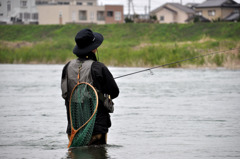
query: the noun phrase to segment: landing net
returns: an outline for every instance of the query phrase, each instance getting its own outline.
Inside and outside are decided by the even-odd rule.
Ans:
[[[69,105],[70,112],[71,128],[72,126],[71,132],[71,136],[68,147],[73,147],[86,146],[90,142],[95,122],[97,109],[98,105],[98,98],[97,93],[93,86],[92,86],[88,83],[83,82],[76,85],[73,90],[70,99],[70,107]]]

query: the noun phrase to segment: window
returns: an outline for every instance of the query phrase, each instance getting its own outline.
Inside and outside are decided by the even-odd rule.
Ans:
[[[97,20],[100,21],[104,21],[105,20],[104,15],[104,11],[98,11],[97,14]]]
[[[87,4],[88,6],[92,6],[94,4],[92,2],[88,2]]]
[[[46,1],[36,1],[36,5],[44,5],[49,3]]]
[[[240,11],[236,9],[232,12],[237,13],[239,13]]]
[[[77,2],[77,5],[83,5],[83,3],[81,2]]]
[[[19,13],[19,18],[22,19],[23,19],[23,13]]]
[[[117,21],[121,21],[122,17],[121,19],[121,12],[117,11],[115,13],[115,20]]]
[[[87,20],[87,11],[81,11],[80,9],[79,14],[79,20]]]
[[[77,19],[76,16],[77,18],[76,13],[74,10],[72,13],[72,20],[74,23]]]
[[[160,16],[160,21],[164,21],[165,17],[164,19],[164,16]]]
[[[90,20],[92,20],[93,22],[94,18],[94,12],[90,12]]]
[[[24,13],[24,18],[25,20],[30,19],[30,13]]]
[[[5,14],[1,13],[0,12],[0,16],[3,16]]]
[[[202,11],[197,11],[196,14],[200,16],[202,15]]]
[[[59,18],[62,18],[62,11],[60,11],[59,14]]]
[[[209,16],[215,16],[215,10],[209,10],[208,13]]]
[[[9,0],[7,3],[7,10],[8,12],[11,11],[11,2]]]
[[[32,15],[32,19],[37,20],[38,20],[38,13],[33,13]]]
[[[21,0],[20,3],[20,7],[25,8],[27,7],[27,0]]]
[[[58,2],[58,5],[69,5],[71,3],[67,2]]]
[[[0,1],[0,6],[1,8],[2,4]]]
[[[113,17],[113,11],[107,11],[107,16],[109,17]]]

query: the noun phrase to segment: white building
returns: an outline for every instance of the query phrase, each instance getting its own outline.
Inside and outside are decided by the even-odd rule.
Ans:
[[[101,6],[103,5],[98,5],[97,0],[0,0],[0,24],[42,24],[46,25],[47,24],[63,24],[74,23],[85,24],[90,23],[99,24],[122,23],[124,22],[123,15],[123,5],[109,5]]]
[[[121,5],[98,5],[97,0],[36,0],[37,10],[38,8],[39,17],[38,21],[40,25],[57,24],[66,24],[70,23],[87,24],[105,24],[118,23],[122,23],[124,22],[123,13],[123,6]]]
[[[36,4],[39,5],[77,5],[92,6],[97,6],[98,4],[97,5],[97,0],[36,0]]]
[[[31,24],[38,23],[38,14],[37,9],[35,4],[35,0],[0,0],[0,23],[11,24],[19,23],[26,24]]]

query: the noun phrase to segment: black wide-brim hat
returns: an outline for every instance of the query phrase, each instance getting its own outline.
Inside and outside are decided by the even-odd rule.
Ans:
[[[84,29],[80,31],[79,31],[75,37],[76,46],[74,47],[73,52],[76,56],[82,56],[86,55],[93,50],[97,49],[102,43],[104,39],[102,35],[102,34],[96,32],[92,32],[92,30],[88,29]]]

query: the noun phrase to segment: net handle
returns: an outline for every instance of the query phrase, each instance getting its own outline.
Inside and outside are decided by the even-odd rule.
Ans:
[[[80,73],[82,66],[81,62],[80,64],[78,74],[78,80],[77,84],[80,84]]]
[[[89,86],[93,89],[96,96],[96,101],[97,101],[95,110],[94,111],[92,115],[81,127],[76,130],[73,127],[72,121],[71,108],[71,103],[70,101],[69,104],[69,112],[70,116],[71,128],[71,136],[69,141],[68,148],[71,146],[73,139],[76,133],[81,129],[88,123],[90,122],[90,121],[96,113],[98,108],[98,96],[96,91],[94,87],[90,84],[86,82],[80,82],[82,83],[78,83],[77,86],[76,84],[71,93],[70,100],[71,101],[72,96],[74,91],[78,85],[85,84]]]

